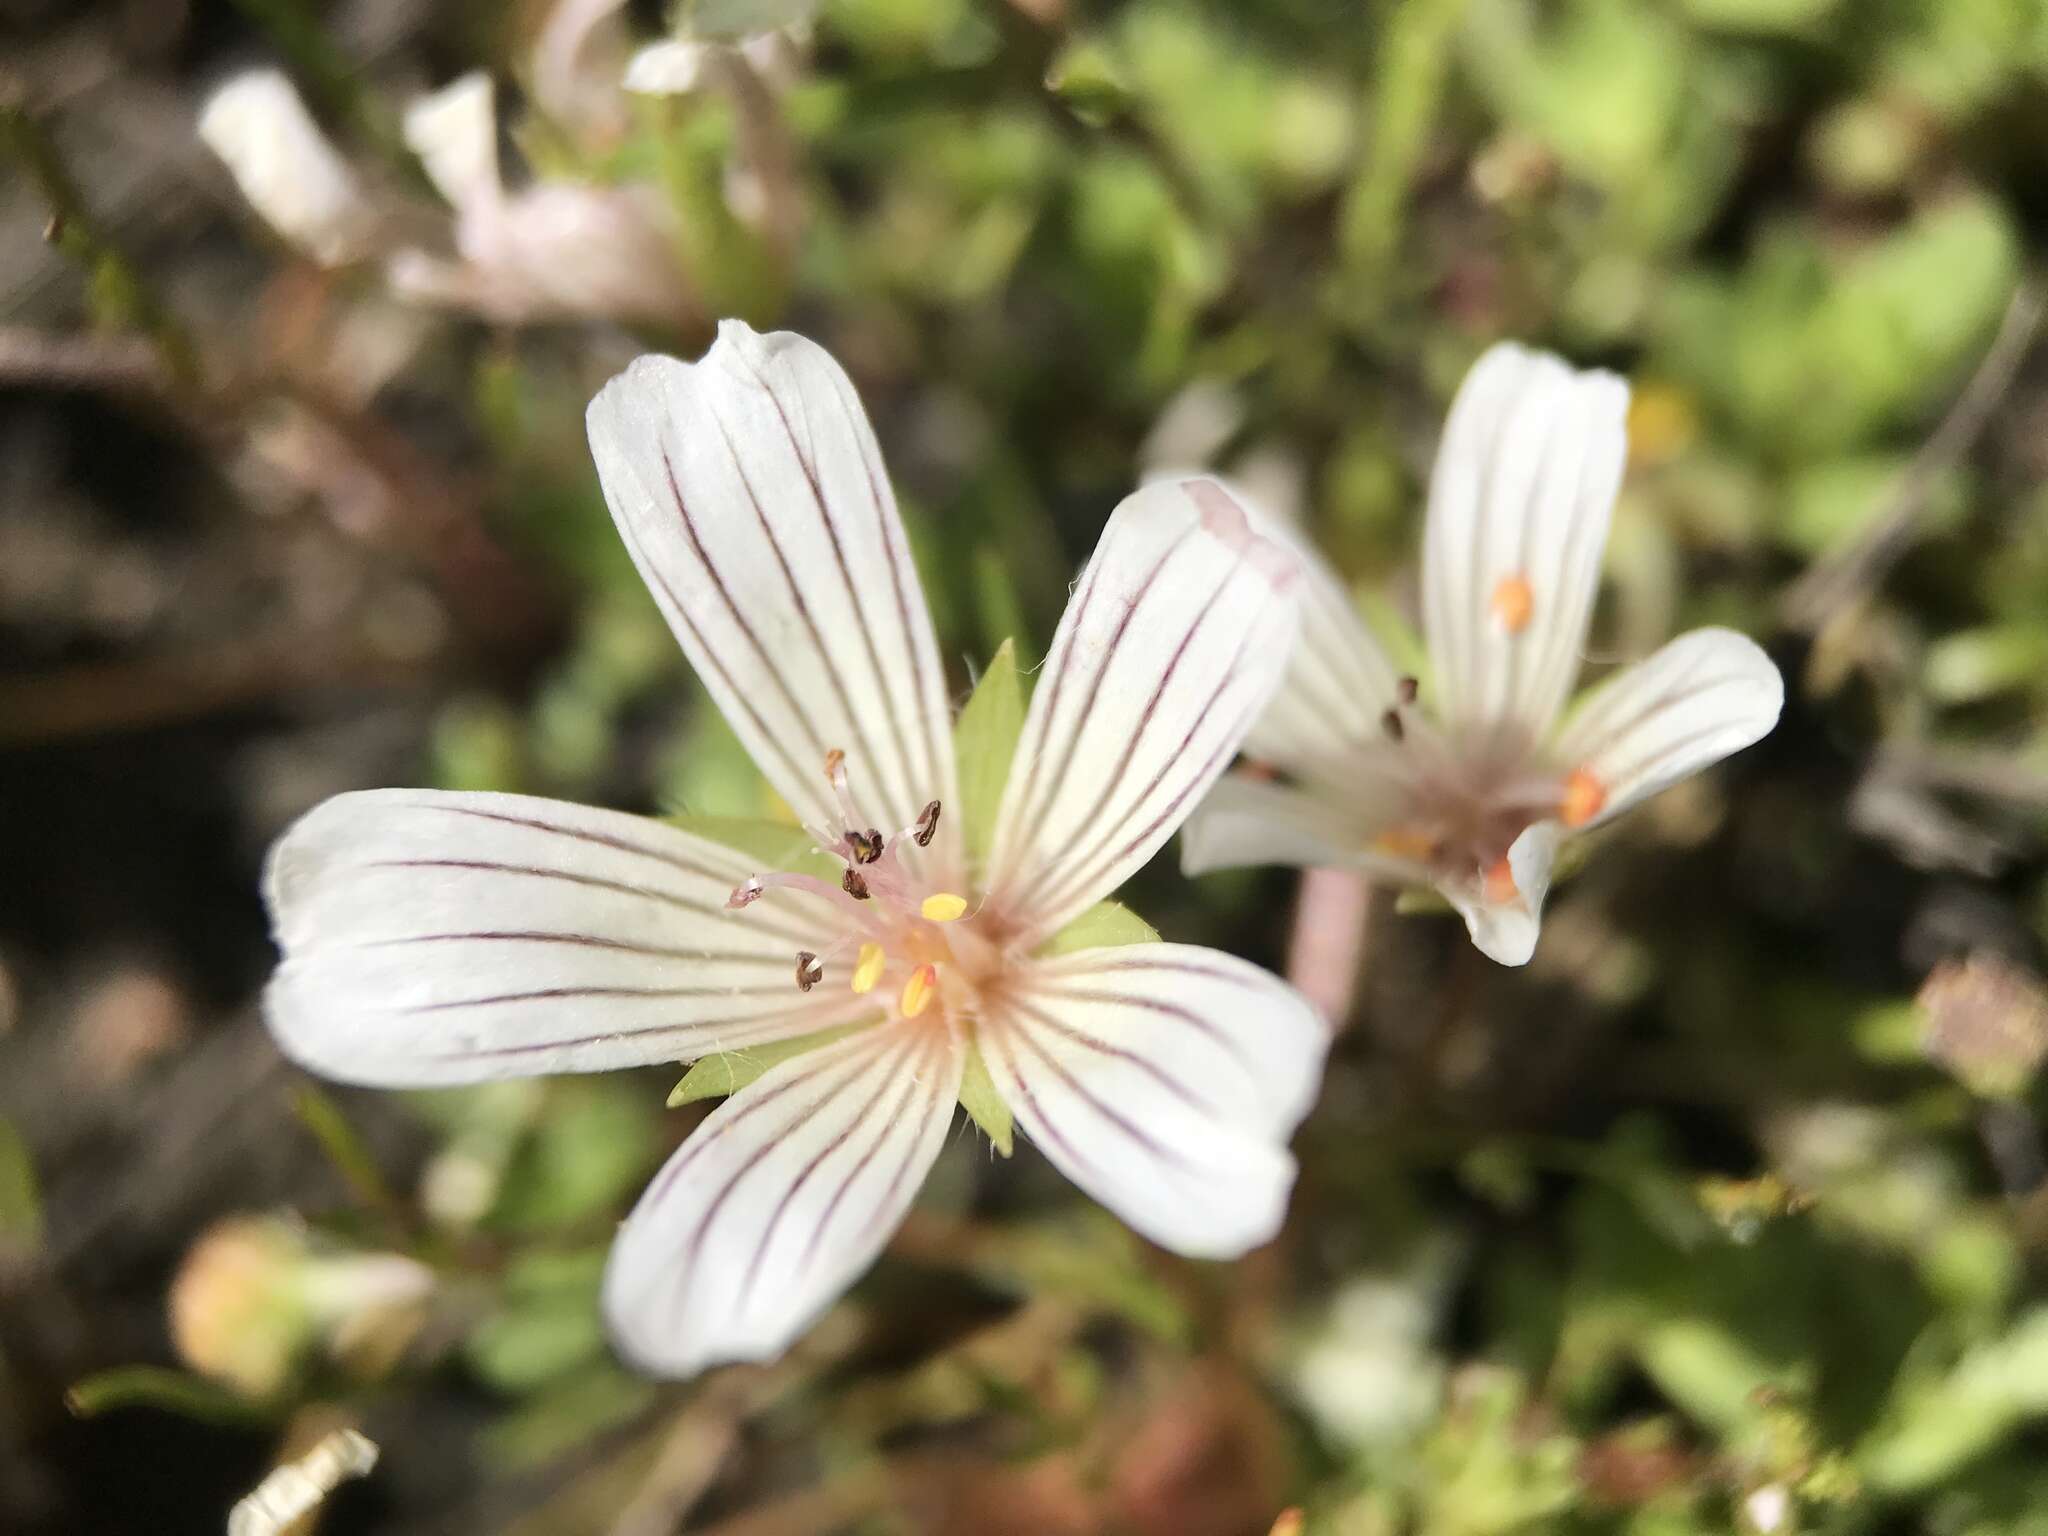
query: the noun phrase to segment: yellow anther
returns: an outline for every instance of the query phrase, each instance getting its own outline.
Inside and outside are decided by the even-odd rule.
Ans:
[[[886,964],[886,954],[879,944],[869,942],[862,945],[851,979],[851,990],[857,994],[865,994],[873,990],[879,981]]]
[[[1519,574],[1504,576],[1496,585],[1491,596],[1489,606],[1494,617],[1509,634],[1518,634],[1528,626],[1533,615],[1534,593],[1527,579]]]
[[[937,923],[948,923],[960,918],[967,910],[968,903],[962,896],[942,891],[926,897],[921,904],[921,914],[924,919]]]
[[[900,1013],[906,1018],[916,1018],[928,1008],[936,994],[937,973],[934,966],[928,963],[916,966],[904,987],[899,1002]]]

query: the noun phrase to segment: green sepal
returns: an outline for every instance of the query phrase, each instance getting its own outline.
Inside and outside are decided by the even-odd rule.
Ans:
[[[673,1109],[708,1098],[730,1096],[751,1084],[777,1064],[823,1046],[865,1025],[866,1020],[820,1030],[794,1039],[713,1054],[697,1060],[668,1096],[666,1106]]]
[[[1025,698],[1012,640],[1005,640],[991,659],[955,723],[954,740],[960,799],[955,820],[961,831],[971,869],[984,869],[993,839],[998,812],[1025,719]]]
[[[753,861],[759,870],[813,874],[836,882],[841,867],[827,855],[818,852],[812,835],[800,826],[773,820],[711,815],[674,815],[663,819],[677,829],[738,852]]]
[[[1160,941],[1160,935],[1142,918],[1122,904],[1114,901],[1103,901],[1090,908],[1054,934],[1037,952],[1044,958],[1090,949]]]
[[[988,1138],[999,1155],[1008,1159],[1013,1153],[1013,1118],[1012,1111],[994,1084],[978,1046],[969,1046],[959,1092],[959,1103]]]

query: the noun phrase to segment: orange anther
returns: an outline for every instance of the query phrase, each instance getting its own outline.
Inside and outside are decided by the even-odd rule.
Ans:
[[[1488,903],[1498,905],[1515,900],[1520,895],[1510,861],[1506,856],[1501,856],[1485,871],[1483,895]]]
[[[1526,628],[1533,614],[1534,594],[1526,578],[1518,574],[1513,574],[1500,579],[1493,590],[1489,603],[1490,612],[1508,633],[1517,634]]]
[[[1559,819],[1569,828],[1583,827],[1597,817],[1605,805],[1608,797],[1605,785],[1588,769],[1582,767],[1573,770],[1566,778],[1558,810]]]
[[[1437,841],[1421,829],[1410,826],[1396,825],[1383,830],[1373,838],[1373,849],[1388,855],[1418,863],[1427,863],[1434,857]]]

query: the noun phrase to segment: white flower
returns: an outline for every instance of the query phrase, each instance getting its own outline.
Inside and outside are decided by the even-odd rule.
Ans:
[[[394,291],[420,302],[451,305],[512,324],[567,316],[678,324],[691,314],[694,301],[683,279],[665,205],[651,188],[542,180],[515,193],[505,190],[499,168],[494,90],[487,75],[473,73],[414,103],[404,118],[405,137],[455,214],[453,234],[458,260],[451,262],[417,249],[399,250],[388,265]]]
[[[1278,699],[1247,740],[1246,752],[1285,777],[1234,776],[1222,782],[1187,825],[1182,854],[1188,872],[1255,863],[1350,867],[1399,883],[1432,885],[1463,915],[1475,945],[1501,964],[1526,964],[1536,945],[1541,909],[1561,843],[1766,735],[1783,707],[1782,677],[1753,641],[1723,628],[1695,630],[1610,677],[1565,711],[1580,666],[1609,523],[1625,460],[1626,384],[1607,372],[1575,372],[1556,358],[1501,344],[1475,364],[1450,411],[1431,484],[1423,558],[1423,615],[1430,679],[1402,678],[1366,630],[1337,577],[1307,549],[1301,642]]]
[[[280,235],[324,265],[341,265],[360,258],[372,247],[380,218],[348,164],[328,141],[289,81],[275,69],[257,69],[235,76],[218,88],[203,107],[197,128],[202,139],[228,169],[248,202]]]
[[[827,875],[760,868],[748,855],[664,823],[520,796],[393,791],[344,795],[309,813],[273,850],[265,885],[284,959],[266,998],[270,1027],[289,1056],[330,1077],[394,1087],[645,1065],[861,1026],[771,1068],[712,1114],[649,1187],[616,1244],[604,1293],[613,1333],[632,1360],[662,1374],[776,1355],[870,1263],[895,1228],[945,1139],[964,1075],[975,1063],[1049,1160],[1146,1236],[1188,1255],[1231,1256],[1269,1238],[1280,1224],[1295,1168],[1284,1145],[1312,1099],[1325,1046],[1325,1026],[1296,992],[1252,965],[1215,951],[1157,942],[1043,955],[1044,942],[1149,860],[1227,763],[1279,683],[1295,626],[1294,565],[1213,481],[1153,484],[1111,516],[1039,676],[983,859],[965,846],[947,695],[934,636],[876,443],[848,378],[810,341],[728,322],[701,363],[647,356],[603,389],[588,413],[592,449],[620,533],[698,673],[768,778],[809,829]]]

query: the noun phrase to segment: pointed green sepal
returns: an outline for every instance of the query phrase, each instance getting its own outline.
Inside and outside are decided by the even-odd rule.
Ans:
[[[1014,641],[1006,640],[991,659],[955,724],[954,739],[960,798],[956,822],[961,828],[971,868],[984,869],[993,839],[998,812],[1025,719],[1025,696],[1016,662]]]
[[[866,1025],[862,1022],[831,1027],[794,1039],[714,1054],[697,1060],[668,1096],[666,1106],[673,1109],[708,1098],[728,1096],[746,1088],[778,1063],[823,1046]]]
[[[997,1089],[978,1048],[970,1046],[959,1092],[959,1102],[974,1122],[988,1137],[996,1152],[1006,1159],[1013,1155],[1013,1116],[1010,1108]]]
[[[1089,909],[1053,935],[1038,952],[1047,957],[1089,949],[1160,941],[1160,935],[1142,918],[1117,901],[1103,901]]]

